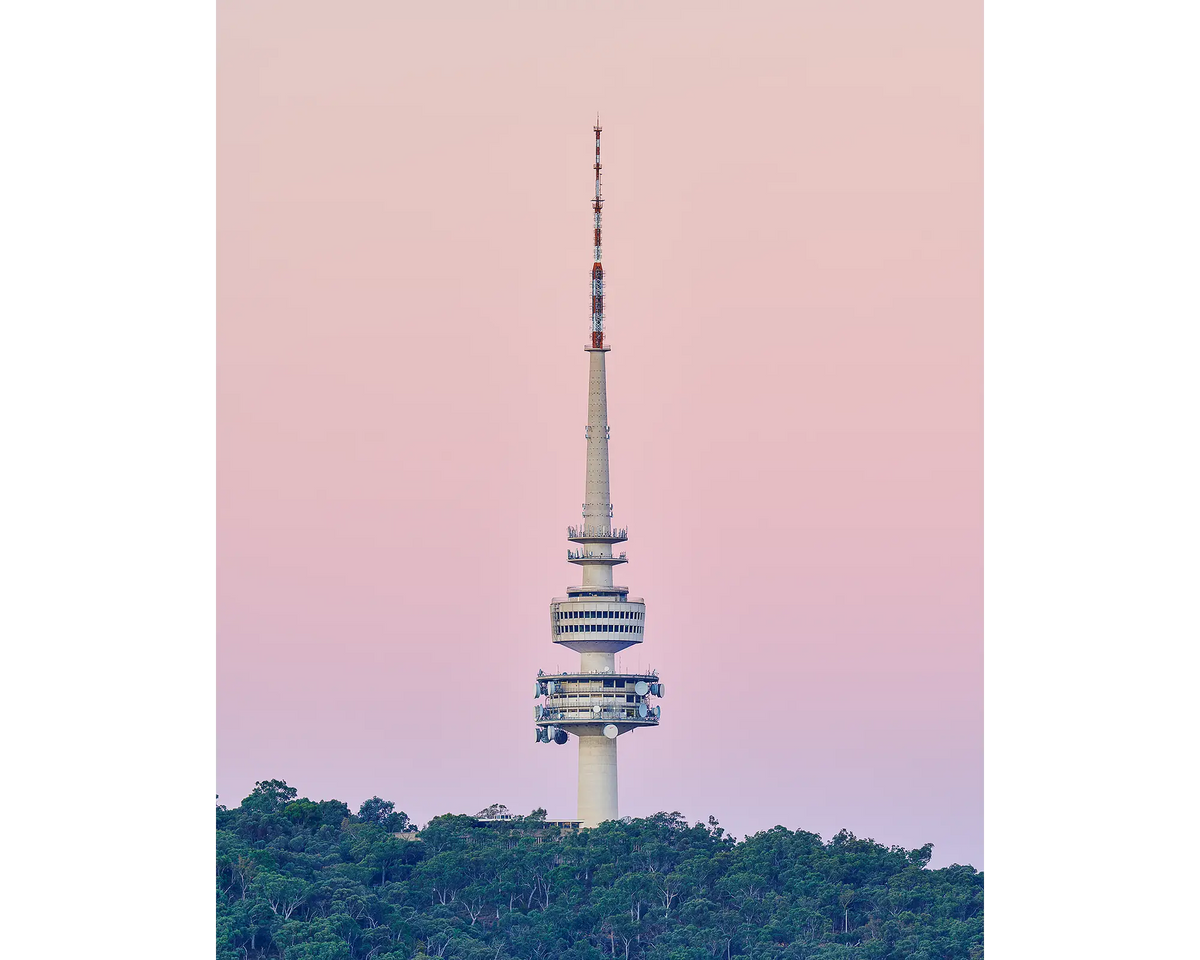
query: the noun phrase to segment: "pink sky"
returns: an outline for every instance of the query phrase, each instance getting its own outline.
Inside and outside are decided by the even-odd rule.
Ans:
[[[889,844],[935,843],[934,865],[982,861],[982,8],[977,2],[579,3],[220,2],[219,7],[218,793],[232,805],[261,778],[281,777],[312,798],[386,796],[417,820],[497,803],[573,816],[576,749],[534,743],[531,678],[576,662],[550,645],[547,604],[579,575],[563,556],[583,496],[593,115],[604,122],[605,230],[613,503],[631,538],[618,580],[648,602],[646,643],[622,662],[655,666],[667,685],[661,728],[620,738],[621,814],[715,815],[738,836],[780,823],[831,835],[842,827]]]

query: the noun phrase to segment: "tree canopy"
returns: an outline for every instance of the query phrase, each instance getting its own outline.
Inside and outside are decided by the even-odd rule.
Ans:
[[[983,874],[966,865],[929,870],[932,845],[910,850],[876,843],[843,830],[831,839],[779,826],[735,842],[713,817],[690,826],[677,812],[611,822],[589,831],[560,831],[546,825],[544,810],[490,825],[460,814],[436,817],[413,840],[394,837],[412,827],[393,802],[373,796],[354,815],[343,801],[309,801],[282,781],[261,781],[237,809],[218,807],[216,840],[217,960],[597,960],[616,957],[626,960],[775,960],[975,960],[983,957]]]

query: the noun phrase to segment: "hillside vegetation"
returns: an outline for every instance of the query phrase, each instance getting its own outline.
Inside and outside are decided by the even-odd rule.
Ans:
[[[745,958],[791,960],[972,960],[983,957],[983,875],[967,865],[929,870],[932,845],[913,850],[884,846],[843,831],[825,843],[817,834],[776,827],[736,842],[712,819],[691,826],[675,813],[609,823],[588,831],[560,831],[544,826],[544,810],[495,825],[457,814],[436,817],[413,840],[395,837],[413,828],[392,803],[373,797],[355,813],[342,801],[309,801],[281,781],[265,781],[234,810],[218,806],[216,844],[217,960],[408,960],[430,956],[455,960],[602,960],[707,960]]]

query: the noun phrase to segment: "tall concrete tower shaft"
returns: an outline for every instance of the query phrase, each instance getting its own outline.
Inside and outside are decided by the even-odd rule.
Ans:
[[[656,673],[617,673],[615,653],[643,641],[646,603],[640,598],[630,597],[628,587],[614,585],[613,567],[626,562],[625,552],[614,554],[614,545],[626,541],[626,530],[613,528],[609,476],[609,427],[607,414],[606,355],[611,348],[604,343],[604,277],[602,264],[600,128],[596,125],[593,264],[591,274],[591,336],[586,348],[589,370],[585,496],[580,527],[568,526],[568,540],[580,546],[567,552],[568,561],[582,568],[582,582],[551,603],[552,642],[581,654],[579,672],[548,675],[540,671],[536,682],[534,715],[538,742],[565,744],[573,734],[579,741],[578,818],[586,828],[617,817],[617,737],[638,727],[657,726],[662,708],[650,705],[649,697],[661,697],[664,689]]]

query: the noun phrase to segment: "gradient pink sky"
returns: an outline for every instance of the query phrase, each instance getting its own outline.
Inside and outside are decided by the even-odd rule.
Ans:
[[[739,836],[781,823],[830,836],[842,827],[889,844],[935,843],[934,865],[982,860],[982,8],[977,2],[581,3],[222,2],[218,3],[218,793],[233,805],[261,778],[281,777],[312,798],[386,796],[418,820],[496,803],[574,816],[576,751],[533,742],[531,677],[575,662],[550,645],[547,604],[579,575],[564,559],[566,525],[577,521],[583,492],[593,115],[603,120],[612,482],[615,519],[631,529],[620,580],[648,602],[646,643],[622,661],[659,668],[667,686],[662,727],[620,740],[621,814],[679,810],[692,820],[713,814]]]

